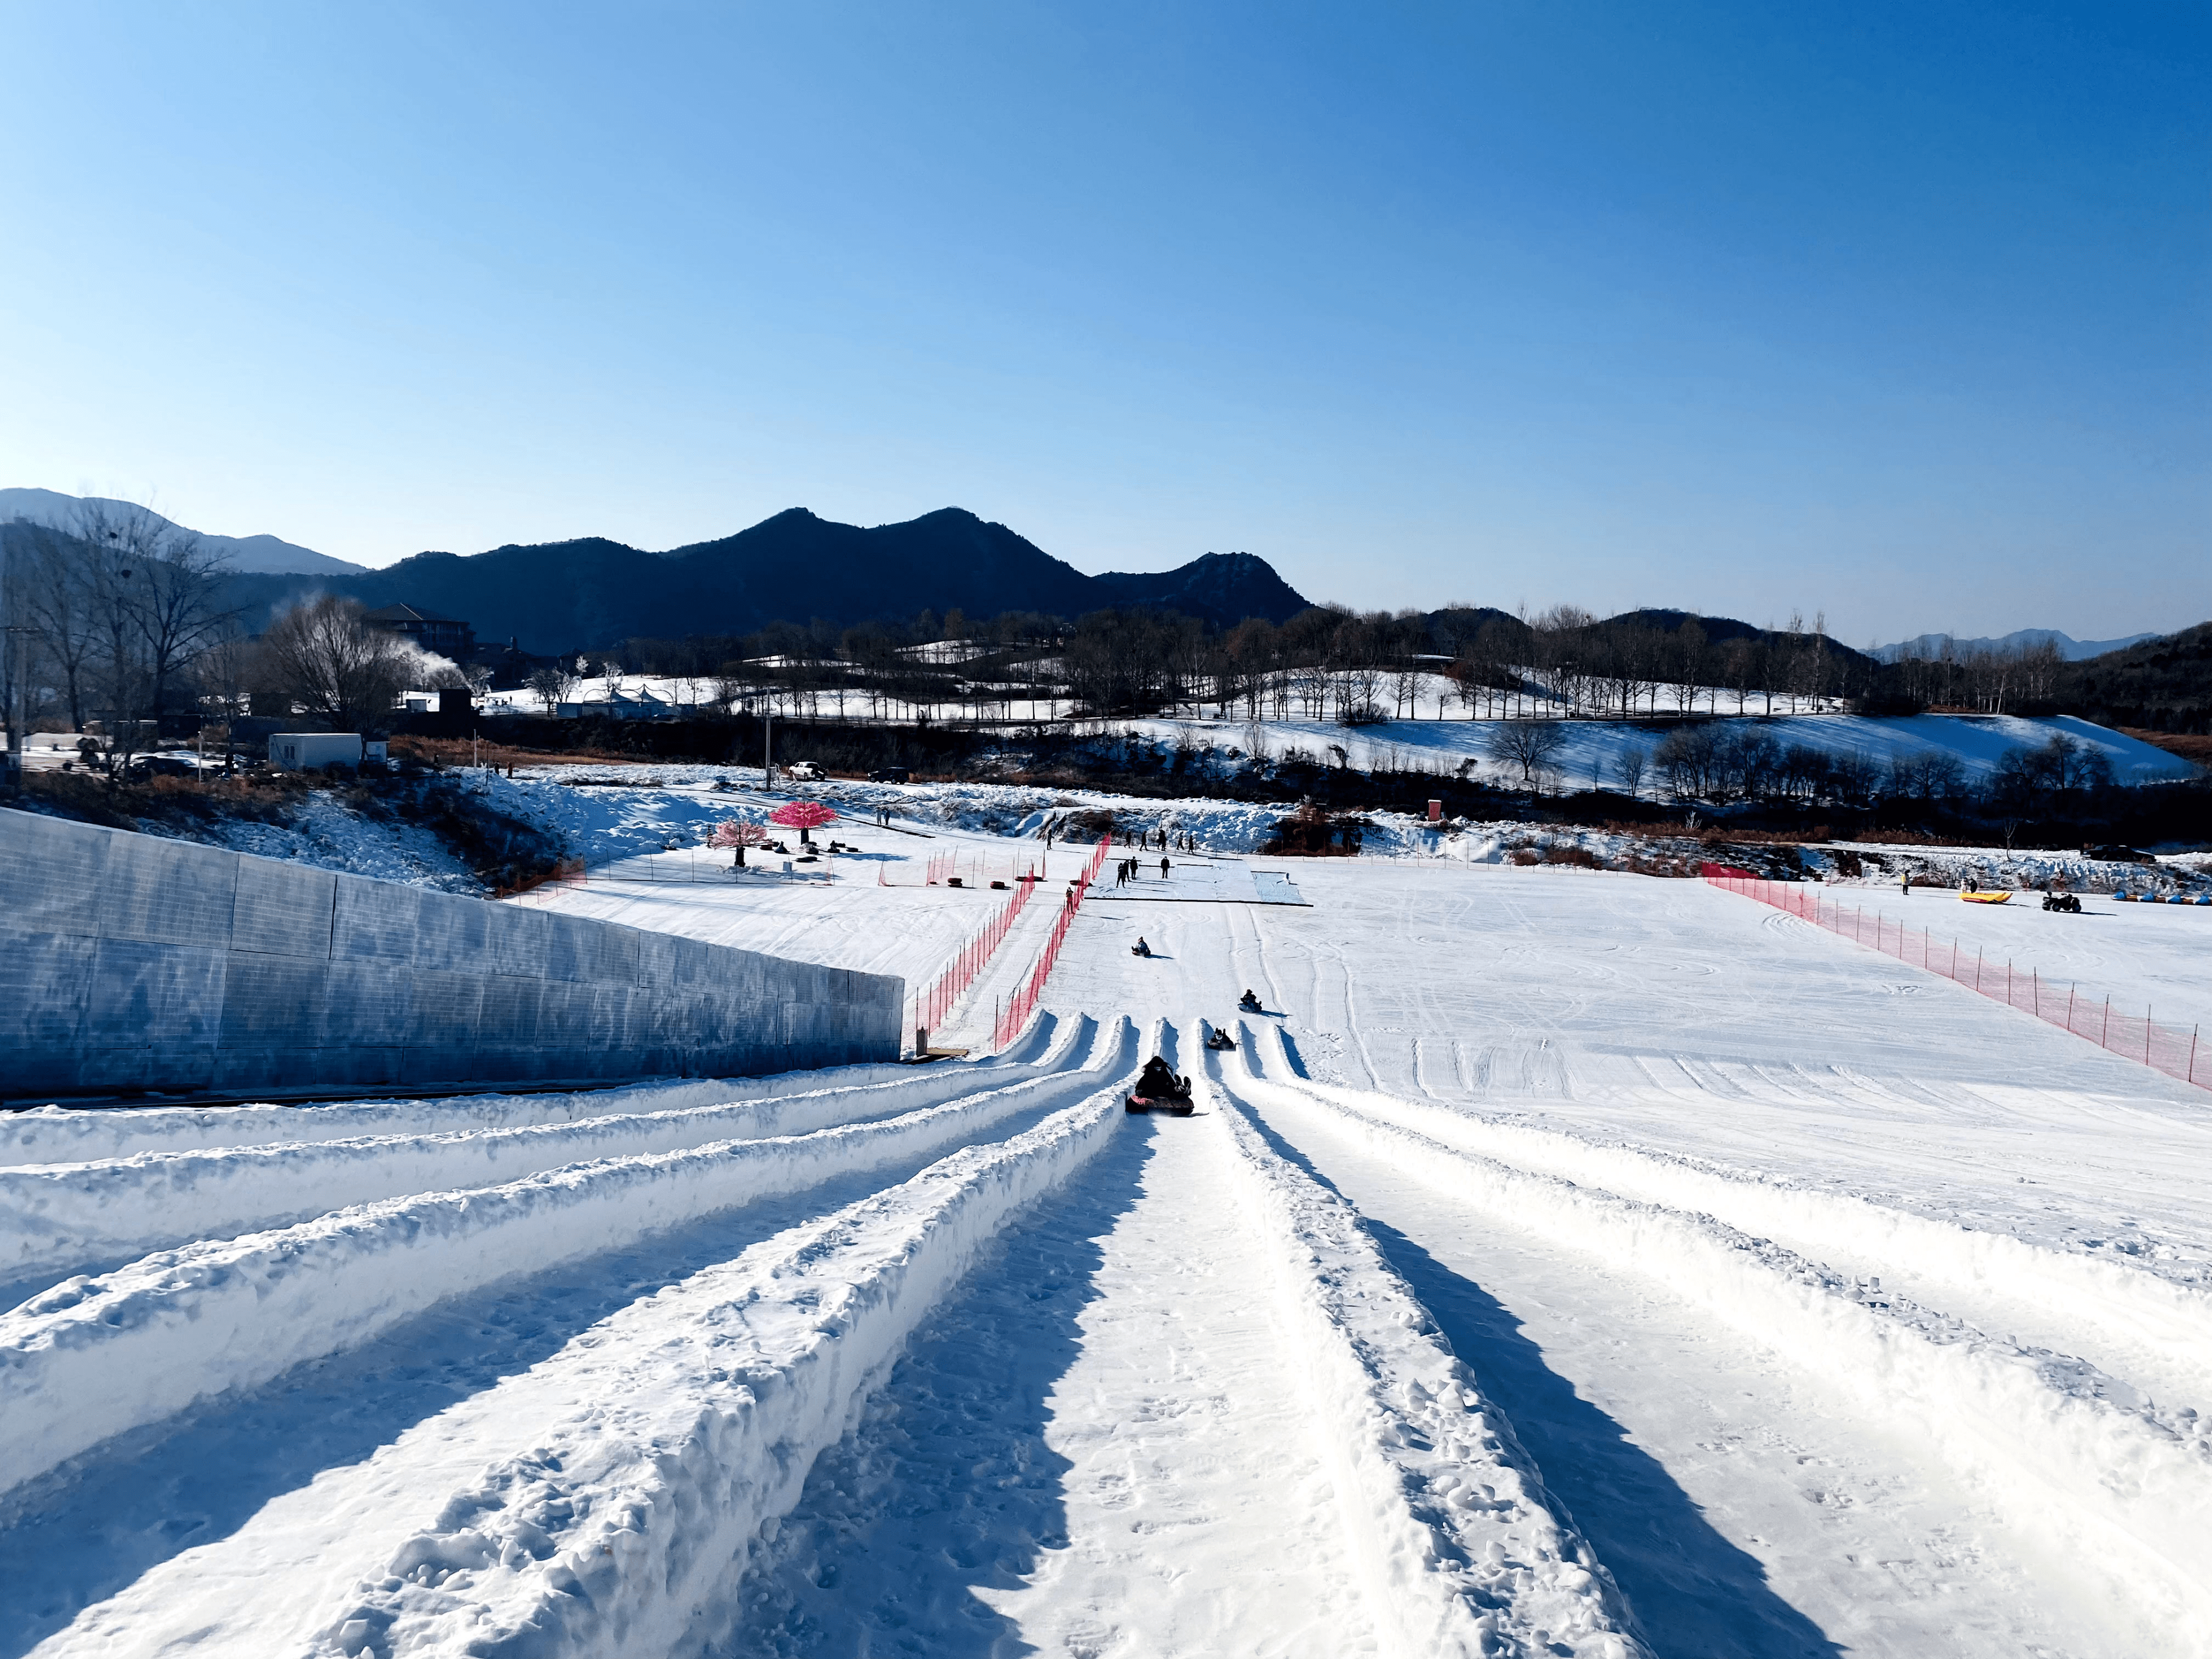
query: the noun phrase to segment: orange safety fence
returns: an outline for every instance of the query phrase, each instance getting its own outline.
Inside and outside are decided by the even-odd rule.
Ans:
[[[1707,862],[1700,871],[1707,883],[1757,901],[1925,971],[1938,975],[2181,1081],[2212,1090],[2212,1054],[2199,1062],[2198,1031],[2156,1024],[2147,1011],[2142,1018],[2112,1009],[2110,999],[2086,1000],[2074,985],[2043,987],[2038,969],[2021,976],[2011,961],[1992,963],[1978,949],[1972,958],[1964,955],[1956,940],[1936,940],[1924,931],[1827,899],[1811,884],[1768,881],[1733,867]],[[2196,1075],[2200,1062],[2206,1067],[2204,1077]]]

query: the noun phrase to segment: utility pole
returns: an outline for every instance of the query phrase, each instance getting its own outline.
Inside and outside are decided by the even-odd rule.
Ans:
[[[32,631],[29,628],[10,624],[0,629],[9,655],[9,678],[5,714],[6,755],[0,765],[0,786],[20,788],[24,778],[23,753],[27,740],[28,702],[26,657],[22,642]]]
[[[773,708],[771,705],[765,713],[764,736],[763,790],[771,789],[773,786],[772,739],[773,729]]]
[[[5,625],[0,628],[0,641],[9,652],[7,696],[4,719],[7,748],[4,762],[0,762],[0,786],[20,788],[23,781],[22,753],[26,739],[24,728],[28,718],[18,720],[17,706],[25,673],[24,655],[20,643],[29,630],[18,623],[17,609],[21,596],[17,585],[15,553],[12,544],[7,550],[5,566],[0,566],[0,603],[5,605]]]

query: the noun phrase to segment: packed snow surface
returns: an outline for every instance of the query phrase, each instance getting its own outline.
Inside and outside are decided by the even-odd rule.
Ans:
[[[0,1656],[40,1655],[1573,1655],[1590,1658],[2211,1654],[2212,1097],[1893,959],[1703,883],[1461,858],[1302,860],[1272,903],[1224,830],[1218,843],[1085,902],[1030,1030],[989,1055],[990,1009],[1025,976],[1080,852],[1053,848],[1042,890],[951,1017],[971,1058],[735,1081],[665,1080],[584,1093],[20,1115],[0,1123]],[[700,828],[769,802],[699,780],[685,789],[532,785],[617,866],[541,898],[642,924],[926,977],[1012,890],[926,884],[932,858],[979,877],[1048,855],[1034,831],[1081,801],[939,795],[936,815],[854,825],[835,868],[698,877]],[[2078,918],[1869,884],[1864,902],[2184,1022],[2199,1018],[2212,927],[2198,912],[2093,902]],[[1135,1066],[1159,1051],[1194,1083],[1190,1117],[1126,1114]]]

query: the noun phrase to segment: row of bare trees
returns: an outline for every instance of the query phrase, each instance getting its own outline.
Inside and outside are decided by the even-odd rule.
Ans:
[[[92,499],[80,502],[66,526],[18,520],[0,527],[0,597],[9,649],[0,653],[10,751],[19,753],[23,731],[41,719],[104,732],[111,758],[125,761],[156,739],[161,715],[183,712],[231,717],[252,708],[343,729],[382,725],[405,689],[464,680],[454,666],[424,658],[409,640],[366,623],[364,608],[354,600],[321,594],[279,613],[259,638],[248,638],[225,599],[227,562],[198,536],[133,504]]]
[[[1967,708],[1998,715],[2021,705],[2042,703],[2053,696],[2066,665],[2062,652],[2051,640],[2015,644],[1961,645],[1947,636],[1914,642],[1902,648],[1884,677],[1903,696],[1923,706]]]
[[[0,599],[11,649],[5,653],[7,723],[11,752],[20,752],[21,730],[50,707],[75,730],[98,720],[125,757],[140,746],[161,713],[197,694],[196,672],[205,653],[236,631],[235,617],[221,603],[225,561],[195,534],[131,504],[88,499],[68,529],[20,520],[0,527]]]
[[[2013,746],[2002,755],[1988,777],[1975,781],[1958,755],[1932,748],[1899,753],[1885,762],[1867,754],[1781,741],[1769,730],[1698,722],[1673,728],[1652,749],[1632,744],[1592,758],[1589,787],[1640,795],[1646,790],[1680,805],[1750,800],[1863,806],[1878,799],[2012,811],[2043,811],[2078,804],[2115,784],[2114,770],[2105,753],[2061,731],[2038,744]],[[1564,761],[1569,728],[1555,720],[1509,719],[1495,722],[1486,735],[1482,752],[1525,789],[1554,789],[1567,782]]]
[[[957,613],[842,629],[781,623],[742,640],[630,641],[625,655],[646,672],[714,679],[720,702],[817,714],[858,696],[873,716],[951,710],[973,719],[1006,718],[1016,703],[1102,715],[1145,713],[1357,725],[1444,711],[1437,698],[1439,675],[1468,718],[1521,718],[1573,713],[1634,717],[1668,713],[1772,712],[1778,698],[1817,707],[1863,689],[1867,664],[1828,640],[1821,617],[1711,641],[1701,620],[1649,612],[1604,621],[1564,605],[1530,617],[1459,606],[1436,612],[1366,612],[1322,605],[1279,623],[1255,618],[1217,632],[1182,616],[1141,609],[1101,610],[1069,623],[1026,612],[974,623]]]

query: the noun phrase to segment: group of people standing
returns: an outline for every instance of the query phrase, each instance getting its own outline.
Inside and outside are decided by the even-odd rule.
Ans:
[[[1118,887],[1137,879],[1143,860],[1134,857],[1117,860],[1115,866],[1116,873],[1115,884]],[[1160,878],[1164,880],[1170,878],[1171,869],[1170,860],[1164,855],[1159,860]]]
[[[1171,850],[1195,853],[1198,849],[1194,835],[1185,831],[1153,830],[1139,829],[1121,835],[1125,845],[1164,852]],[[1067,820],[1056,815],[1048,818],[1038,832],[1048,848],[1066,832]]]

